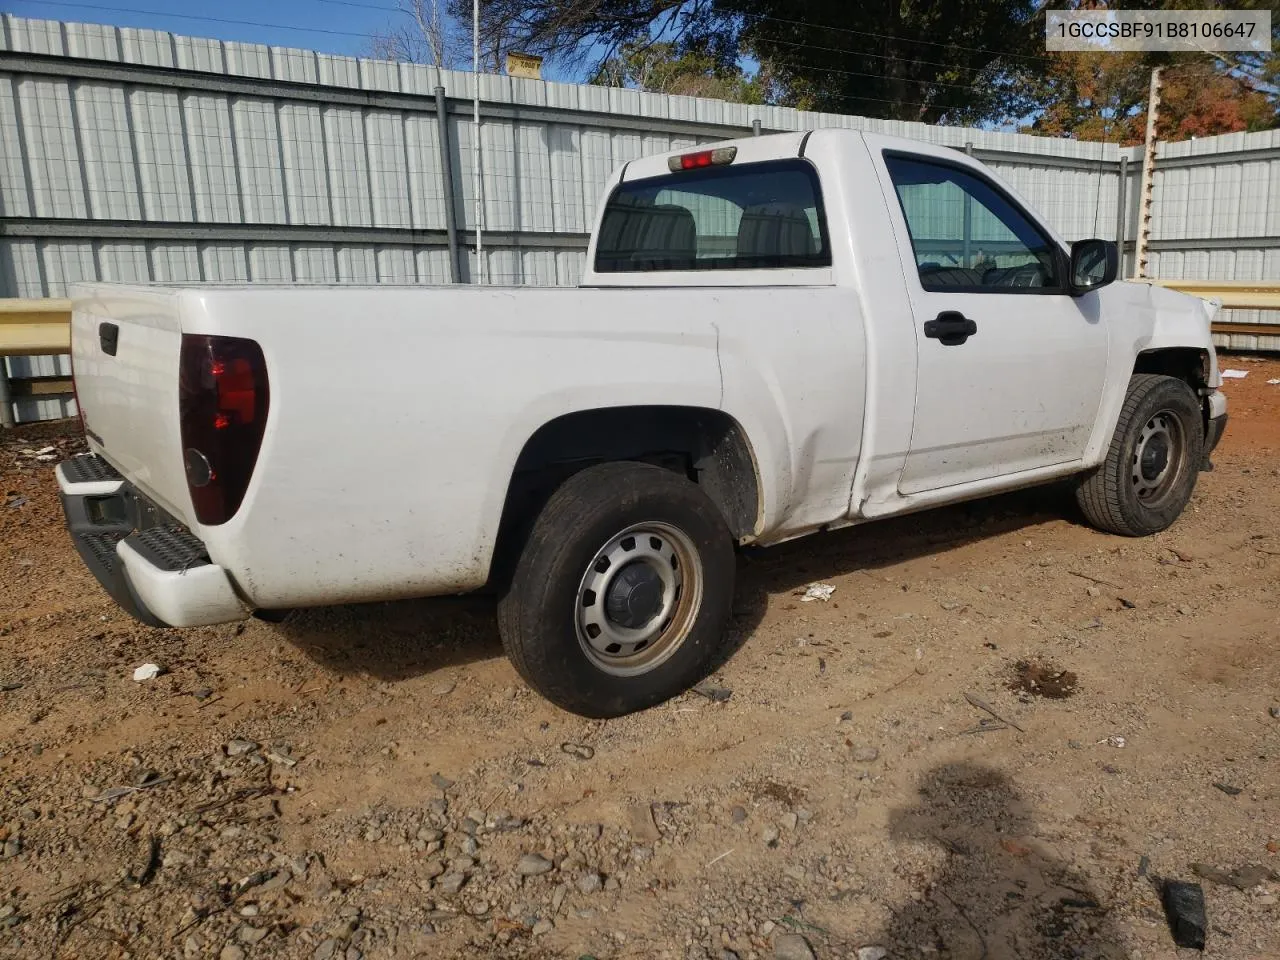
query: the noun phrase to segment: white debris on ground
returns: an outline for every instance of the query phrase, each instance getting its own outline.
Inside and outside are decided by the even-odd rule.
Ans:
[[[821,601],[825,602],[829,600],[835,591],[835,586],[820,583],[811,585],[806,589],[801,597],[801,602]]]
[[[133,672],[132,676],[134,681],[139,682],[144,682],[154,679],[164,673],[163,667],[155,663],[144,663],[136,668]]]

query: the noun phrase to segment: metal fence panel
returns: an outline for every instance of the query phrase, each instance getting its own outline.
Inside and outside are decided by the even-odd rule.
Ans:
[[[0,15],[0,296],[59,296],[72,280],[448,283],[445,204],[453,197],[464,283],[479,277],[473,246],[476,208],[471,100],[477,81],[470,73],[134,29],[30,19]],[[615,166],[643,155],[748,134],[754,120],[766,131],[847,128],[906,136],[970,151],[1008,179],[1068,239],[1116,236],[1122,157],[1126,160],[1124,235],[1130,249],[1139,227],[1141,148],[759,106],[483,74],[479,79],[484,119],[485,267],[493,283],[575,284],[582,274],[586,236],[604,184]],[[1208,280],[1280,277],[1280,130],[1160,145],[1155,170],[1149,265],[1153,276]],[[445,184],[434,90],[446,88],[449,184]],[[1248,323],[1276,319],[1275,312],[1233,311],[1225,318]]]
[[[287,245],[265,244],[251,244],[248,248],[249,274],[255,282],[273,283],[293,282],[294,272],[291,251]]]
[[[88,215],[83,184],[77,129],[71,107],[70,86],[67,82],[29,78],[18,83],[18,107],[22,114],[27,150],[27,170],[34,199],[36,216],[81,219]]]
[[[332,222],[330,208],[329,174],[320,108],[309,104],[285,103],[277,106],[281,161],[285,174],[285,192],[288,203],[286,222],[293,224],[328,224]]]
[[[119,282],[148,282],[151,278],[151,273],[146,245],[138,242],[105,242],[99,245],[98,258],[101,279]]]
[[[26,174],[25,147],[25,133],[17,106],[16,83],[12,76],[0,75],[0,214],[5,217],[26,216],[31,214],[30,193],[30,182]]]
[[[80,126],[84,178],[89,198],[90,217],[104,219],[139,219],[141,215],[141,199],[125,91],[121,88],[97,83],[79,84],[74,94]]]
[[[243,99],[232,100],[231,108],[237,156],[237,170],[243,221],[251,223],[288,223],[281,141],[275,106],[270,100]]]
[[[136,89],[127,93],[136,143],[136,160],[143,198],[145,219],[164,221],[188,221],[193,219],[194,185],[186,143],[185,119],[182,114],[178,94],[170,90]]]

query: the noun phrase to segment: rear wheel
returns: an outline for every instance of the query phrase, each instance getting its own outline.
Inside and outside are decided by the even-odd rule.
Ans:
[[[696,485],[672,472],[646,464],[625,462],[599,465],[573,475],[551,497],[534,523],[497,613],[504,646],[516,669],[531,686],[558,706],[588,717],[618,716],[662,702],[701,680],[722,643],[731,608],[735,563],[731,535],[718,509]]]
[[[1140,373],[1131,378],[1125,401],[1106,459],[1098,469],[1081,480],[1077,488],[1077,502],[1090,524],[1104,531],[1127,536],[1145,536],[1168,528],[1179,516],[1192,496],[1203,454],[1204,430],[1200,407],[1194,392],[1185,382],[1172,377]]]

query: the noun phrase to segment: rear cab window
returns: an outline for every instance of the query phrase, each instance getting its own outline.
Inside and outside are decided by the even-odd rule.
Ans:
[[[831,266],[831,253],[817,172],[807,160],[797,158],[754,163],[710,167],[618,184],[606,205],[598,234],[594,268],[597,273],[673,271],[788,269]]]

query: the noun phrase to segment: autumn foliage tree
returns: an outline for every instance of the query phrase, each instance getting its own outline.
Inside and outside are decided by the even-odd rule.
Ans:
[[[1052,53],[1046,70],[1035,82],[1037,99],[1042,105],[1040,112],[1023,130],[1044,135],[1134,145],[1144,141],[1151,68],[1162,65],[1162,90],[1157,135],[1162,139],[1177,140],[1242,131],[1252,132],[1280,126],[1276,96],[1268,94],[1266,79],[1255,79],[1207,55],[1182,55],[1162,63],[1143,53]]]
[[[1041,70],[1027,77],[1039,108],[1032,120],[1021,128],[1028,132],[1129,145],[1144,142],[1151,70],[1162,67],[1162,89],[1157,134],[1161,139],[1176,140],[1244,131],[1256,131],[1280,126],[1280,63],[1273,53],[1178,53],[1153,51],[1110,53],[1051,53],[1046,56]],[[1231,0],[1234,9],[1271,9],[1273,24],[1273,46],[1280,46],[1280,2],[1276,0]],[[1205,5],[1194,0],[1126,0],[1124,9],[1200,9]],[[1067,5],[1079,10],[1121,6],[1099,0],[1078,0]]]
[[[1178,140],[1242,131],[1253,132],[1275,127],[1279,119],[1276,101],[1261,89],[1237,75],[1216,67],[1212,61],[1182,64],[1168,70],[1163,79],[1162,100],[1159,118],[1158,134],[1161,139]]]

